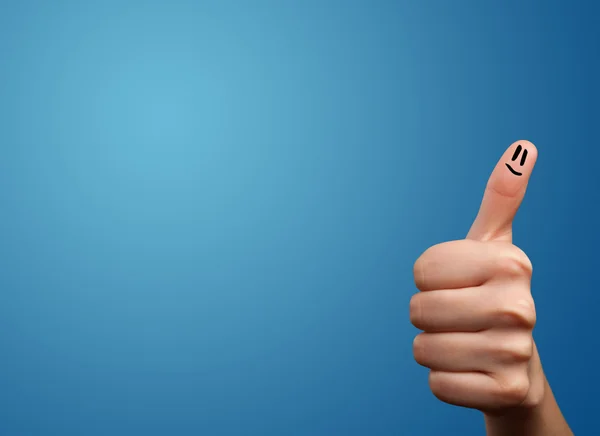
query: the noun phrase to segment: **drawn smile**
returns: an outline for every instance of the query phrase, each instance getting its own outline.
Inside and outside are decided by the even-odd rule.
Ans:
[[[517,159],[521,153],[522,150],[523,152],[520,162],[520,166],[523,166],[525,164],[528,152],[526,149],[524,151],[522,146],[518,145],[511,159],[514,163]],[[515,170],[508,163],[504,163],[507,167],[513,174],[518,176],[522,176],[522,173],[519,172]]]
[[[506,164],[507,168],[514,174],[521,177],[522,173],[515,171],[507,162]]]

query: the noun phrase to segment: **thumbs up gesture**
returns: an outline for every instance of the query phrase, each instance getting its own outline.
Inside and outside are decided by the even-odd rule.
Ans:
[[[413,325],[423,331],[414,340],[413,349],[415,361],[430,369],[429,384],[434,395],[442,401],[459,406],[478,409],[492,416],[514,408],[532,408],[541,403],[547,385],[532,334],[536,319],[536,312],[530,289],[532,265],[527,255],[513,244],[512,222],[525,194],[529,178],[537,158],[537,149],[529,141],[518,141],[511,145],[503,155],[489,178],[478,214],[466,238],[462,240],[447,242],[429,248],[419,257],[414,266],[415,283],[420,292],[413,296],[410,303],[410,318]]]

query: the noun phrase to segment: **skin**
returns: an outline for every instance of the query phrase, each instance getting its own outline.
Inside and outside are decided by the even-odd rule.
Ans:
[[[535,304],[531,292],[532,263],[524,252],[512,243],[512,222],[524,197],[529,179],[537,158],[537,148],[529,141],[517,141],[507,149],[490,176],[479,211],[466,239],[441,243],[426,250],[414,264],[414,279],[419,292],[410,300],[410,317],[412,324],[423,332],[417,335],[413,344],[414,357],[418,363],[430,369],[429,386],[434,395],[440,400],[453,405],[481,410],[488,436],[569,436],[573,435],[559,408],[543,370],[539,354],[532,335],[536,320]],[[525,162],[521,165],[522,150],[528,150]],[[512,160],[520,144],[521,152],[518,159]],[[506,164],[510,165],[519,175],[508,169]]]

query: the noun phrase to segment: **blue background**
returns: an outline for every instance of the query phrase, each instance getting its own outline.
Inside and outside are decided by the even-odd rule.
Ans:
[[[417,257],[431,244],[464,237],[477,211],[488,175],[507,146],[517,139],[530,139],[541,153],[526,198],[515,224],[515,242],[529,254],[535,266],[533,289],[538,311],[536,338],[549,380],[568,420],[577,434],[592,434],[597,427],[597,349],[599,181],[598,158],[598,12],[591,2],[361,1],[154,1],[50,2],[28,0],[0,5],[0,435],[362,435],[480,435],[483,429],[480,413],[440,403],[428,390],[426,369],[414,363],[411,346],[416,331],[408,321],[408,301],[415,291],[411,269]]]

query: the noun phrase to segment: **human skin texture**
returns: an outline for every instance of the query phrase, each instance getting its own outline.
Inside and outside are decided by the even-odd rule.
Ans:
[[[413,345],[414,358],[420,364],[430,369],[429,386],[435,396],[446,403],[483,411],[487,434],[491,436],[569,436],[573,434],[563,416],[546,379],[532,334],[536,321],[536,311],[531,291],[532,263],[525,253],[512,242],[512,222],[525,194],[538,152],[531,142],[522,140],[514,143],[504,153],[489,178],[478,214],[465,239],[442,243],[429,248],[414,263],[414,280],[419,291],[410,300],[410,317],[412,324],[423,332],[416,336]]]

